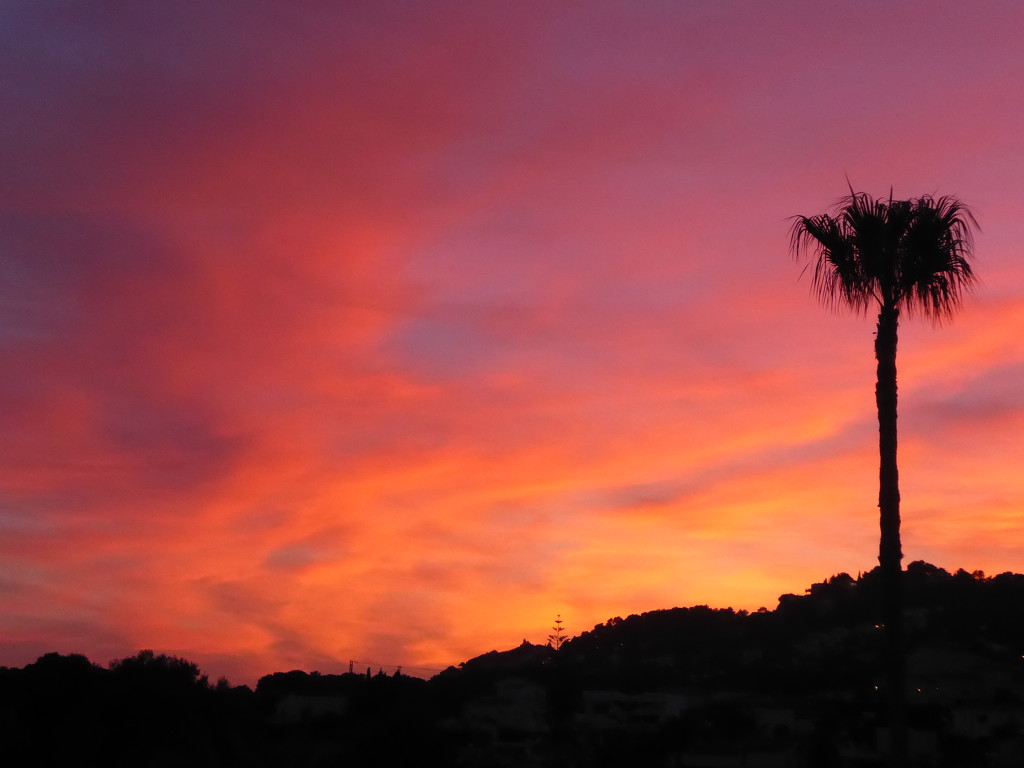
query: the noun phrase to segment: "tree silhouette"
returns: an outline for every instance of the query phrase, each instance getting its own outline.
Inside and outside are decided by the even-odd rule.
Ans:
[[[561,626],[563,622],[560,615],[557,615],[553,629],[553,634],[548,636],[548,646],[555,650],[559,650],[567,639],[564,635],[564,628]]]
[[[949,196],[934,198],[928,195],[908,200],[876,199],[865,193],[856,193],[850,187],[850,195],[841,199],[833,212],[809,217],[796,216],[791,229],[791,250],[798,259],[808,254],[813,264],[812,289],[828,308],[849,308],[860,314],[878,308],[875,354],[877,365],[876,401],[879,426],[879,490],[880,532],[879,562],[884,589],[882,613],[887,635],[887,692],[889,703],[891,756],[894,766],[905,763],[904,682],[902,624],[900,516],[897,457],[897,333],[900,313],[925,315],[938,323],[949,318],[960,305],[963,292],[970,289],[975,280],[970,261],[973,254],[973,232],[978,226],[973,214],[960,200]]]

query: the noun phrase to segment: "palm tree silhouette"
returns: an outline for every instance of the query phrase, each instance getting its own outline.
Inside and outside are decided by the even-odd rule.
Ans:
[[[839,200],[833,213],[795,217],[790,234],[791,251],[799,259],[807,254],[813,264],[812,289],[826,306],[834,309],[849,308],[860,315],[878,307],[875,353],[877,364],[876,402],[879,426],[879,489],[880,533],[879,560],[883,590],[882,614],[886,633],[886,684],[890,721],[890,758],[894,766],[905,764],[904,671],[902,619],[900,518],[897,455],[897,336],[899,316],[920,314],[938,322],[948,319],[960,305],[963,293],[976,281],[970,262],[973,256],[973,231],[979,227],[971,211],[958,199],[948,196],[936,198],[928,196],[907,200],[875,199],[865,193],[856,193],[850,187],[850,195]]]

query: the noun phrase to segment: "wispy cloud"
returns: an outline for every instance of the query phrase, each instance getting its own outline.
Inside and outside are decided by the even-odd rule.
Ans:
[[[439,667],[494,647],[545,638],[552,615],[561,612],[575,632],[614,615],[691,602],[754,608],[835,571],[871,568],[876,548],[872,320],[831,315],[815,305],[786,252],[786,216],[826,209],[849,178],[873,191],[958,193],[976,206],[985,228],[978,241],[984,285],[950,328],[906,325],[901,336],[901,460],[908,553],[949,567],[1020,568],[1011,538],[1023,492],[1016,459],[1022,320],[1017,137],[1022,121],[1006,97],[1024,63],[1004,15],[949,6],[909,41],[898,25],[876,24],[901,9],[871,4],[855,19],[793,6],[766,13],[745,4],[573,8],[319,3],[286,15],[273,3],[189,4],[189,10],[125,4],[117,13],[9,2],[0,11],[0,61],[9,76],[0,98],[0,258],[0,663],[24,664],[48,649],[85,652],[101,663],[149,646],[195,658],[211,673],[245,680],[286,667],[338,669],[350,659]],[[912,95],[891,74],[894,54],[917,74]]]

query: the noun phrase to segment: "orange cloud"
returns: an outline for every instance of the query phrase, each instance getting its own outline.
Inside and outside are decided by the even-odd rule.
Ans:
[[[935,100],[909,105],[888,74],[844,22],[821,41],[794,11],[761,18],[731,9],[647,9],[626,19],[604,7],[582,16],[538,4],[530,13],[464,7],[394,10],[323,5],[283,20],[266,8],[226,4],[183,19],[154,7],[98,19],[82,8],[56,18],[43,7],[4,9],[2,59],[20,85],[5,91],[0,186],[0,430],[0,664],[24,664],[45,651],[85,652],[101,663],[148,646],[194,658],[211,673],[242,681],[289,667],[337,671],[349,660],[437,668],[489,649],[544,639],[557,612],[575,633],[615,615],[696,602],[754,609],[837,571],[871,568],[877,544],[872,319],[832,316],[816,306],[786,253],[786,216],[825,209],[843,179],[922,192],[964,170],[958,158],[934,159],[951,140],[934,121]],[[980,191],[984,285],[951,327],[905,324],[901,339],[901,453],[907,555],[955,568],[1017,569],[1016,510],[1024,493],[1017,475],[1022,277],[1012,254],[1020,235],[1006,136],[1020,133],[994,85],[963,106],[991,128],[971,160],[992,175]],[[1005,68],[991,36],[980,36],[993,55],[957,70],[969,93]],[[993,30],[983,13],[954,29],[936,13],[936,36]],[[946,60],[924,37],[911,43],[918,61]],[[843,83],[863,98],[854,116]]]

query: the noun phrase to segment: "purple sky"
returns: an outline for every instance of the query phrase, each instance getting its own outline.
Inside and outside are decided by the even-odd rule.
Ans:
[[[48,651],[82,652],[101,663],[146,648],[185,656],[235,683],[289,668],[340,670],[350,659],[436,669],[491,649],[544,640],[557,613],[572,635],[614,615],[696,603],[752,609],[837,572],[872,568],[877,548],[877,459],[871,319],[829,314],[816,304],[787,251],[788,216],[823,212],[852,185],[877,195],[957,194],[977,211],[979,288],[950,327],[905,323],[900,337],[901,464],[906,556],[951,568],[1022,571],[1024,324],[1022,39],[1024,11],[1017,3],[630,2],[503,3],[11,2],[0,5],[0,664],[21,665]]]

